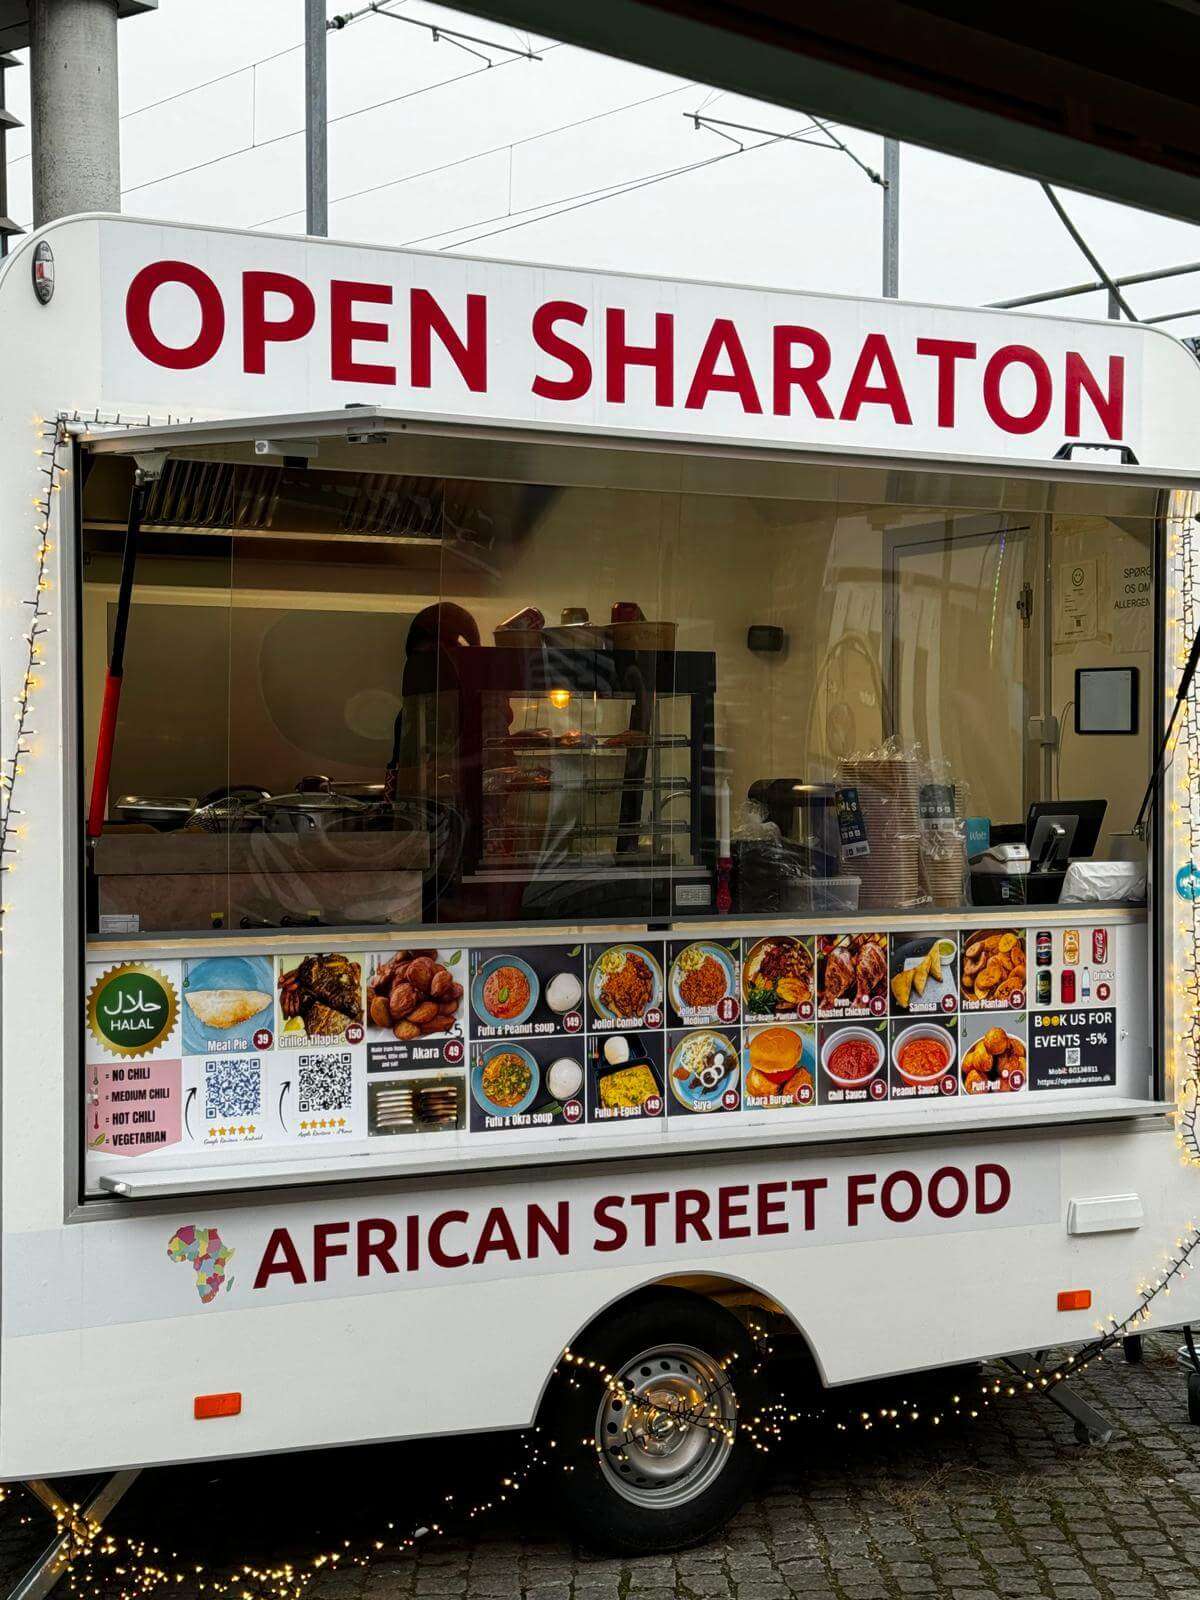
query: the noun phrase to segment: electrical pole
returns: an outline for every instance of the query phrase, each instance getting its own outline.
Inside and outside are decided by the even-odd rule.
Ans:
[[[328,232],[327,126],[327,66],[326,49],[327,29],[325,0],[305,0],[306,173],[306,232],[311,235],[327,236]]]
[[[29,0],[32,169],[34,223],[37,227],[64,215],[92,211],[121,211],[117,37],[118,14],[115,0]]]
[[[898,141],[887,137],[884,141],[883,241],[882,252],[883,296],[895,299],[899,294],[899,168],[900,146]]]

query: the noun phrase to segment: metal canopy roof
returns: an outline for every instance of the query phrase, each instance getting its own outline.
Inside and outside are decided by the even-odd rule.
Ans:
[[[1191,0],[1143,0],[1133,13],[1074,0],[978,0],[969,7],[952,0],[825,1],[800,5],[794,0],[604,0],[603,4],[562,5],[562,0],[455,0],[461,9],[719,87],[1144,208],[1200,223],[1200,8]]]

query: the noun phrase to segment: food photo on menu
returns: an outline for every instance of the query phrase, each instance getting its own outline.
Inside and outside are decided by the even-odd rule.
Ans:
[[[818,1098],[822,1105],[868,1104],[888,1099],[888,1080],[889,1026],[886,1020],[840,1024],[822,1024],[818,1030]]]
[[[958,1093],[958,1017],[952,1015],[924,1020],[893,1020],[891,1027],[890,1052],[890,1098],[897,1100],[928,1098],[948,1098]]]
[[[668,968],[667,981],[668,1019],[671,1026],[691,1027],[715,1023],[736,1023],[739,1017],[740,940],[734,939],[727,942],[709,940],[669,942],[667,949]]]
[[[274,1024],[274,979],[272,958],[268,956],[218,956],[183,961],[182,992],[183,1055],[195,1055],[270,1049]]]
[[[667,1108],[670,1115],[702,1114],[737,1111],[740,1105],[740,1049],[739,1030],[698,1029],[685,1031],[674,1030],[667,1033]]]
[[[743,1103],[746,1110],[773,1110],[812,1106],[816,1100],[816,1027],[809,1022],[748,1027],[745,1031],[743,1051]]]
[[[887,1014],[889,975],[888,938],[887,933],[847,933],[838,935],[819,935],[817,939],[817,962],[818,1016],[824,1020],[879,1017]]]
[[[470,1129],[479,1132],[510,1132],[522,1129],[561,1130],[584,1124],[584,1042],[582,1037],[562,1036],[531,1038],[523,1041],[503,1040],[472,1043],[470,1061]]]
[[[288,1048],[323,1044],[359,1044],[364,1036],[363,968],[361,961],[345,953],[278,956],[276,1043]]]
[[[960,1073],[963,1091],[968,1095],[1020,1092],[1027,1087],[1029,1073],[1028,1066],[1026,1017],[1006,1015],[1001,1017],[962,1017],[960,1024]]]
[[[769,936],[756,941],[746,940],[742,968],[742,990],[744,1005],[744,1020],[749,1023],[772,1020],[811,1020],[815,1014],[815,988],[813,943],[811,939],[792,936]]]
[[[1002,929],[983,929],[964,933],[962,938],[961,967],[959,986],[961,1010],[968,1011],[1003,1009],[1022,1010],[1026,1005],[1027,985],[1026,941],[1024,930]]]
[[[465,1052],[465,952],[461,949],[402,949],[379,952],[367,958],[366,1007],[367,1070],[372,1073],[443,1061],[450,1065],[461,1063]]]
[[[588,1114],[590,1122],[597,1124],[633,1121],[661,1117],[664,1107],[664,1036],[662,1031],[618,1033],[590,1037],[588,1043]]]
[[[402,1078],[372,1080],[367,1087],[368,1137],[448,1133],[461,1129],[465,1124],[465,1085],[461,1072],[411,1075]]]
[[[510,1037],[517,1038],[556,1033],[582,1033],[583,1025],[584,966],[582,945],[531,944],[516,951],[491,948],[473,949],[470,954],[470,998],[473,1037],[477,1039]]]
[[[603,1032],[662,1027],[665,986],[661,961],[663,948],[632,943],[619,943],[611,945],[588,945],[586,953],[588,1022],[591,1031]]]
[[[958,1007],[958,947],[956,935],[942,930],[916,934],[892,933],[890,940],[890,981],[891,1009],[894,1014],[918,1015],[954,1013]]]

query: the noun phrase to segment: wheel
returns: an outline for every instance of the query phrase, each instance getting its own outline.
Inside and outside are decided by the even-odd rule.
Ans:
[[[1188,1415],[1192,1423],[1200,1424],[1200,1372],[1189,1372],[1187,1379]]]
[[[552,1479],[564,1518],[578,1538],[591,1547],[625,1553],[647,1553],[681,1549],[709,1538],[740,1508],[751,1489],[762,1456],[748,1429],[763,1394],[755,1345],[738,1319],[703,1298],[680,1290],[652,1290],[616,1308],[583,1337],[557,1375],[542,1414],[542,1427],[555,1441],[561,1472],[552,1470]]]

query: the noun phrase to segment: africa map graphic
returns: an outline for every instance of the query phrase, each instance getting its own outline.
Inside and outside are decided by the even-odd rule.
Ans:
[[[235,1250],[224,1243],[216,1227],[205,1228],[190,1224],[178,1229],[167,1246],[168,1257],[174,1264],[189,1263],[196,1275],[195,1286],[202,1304],[208,1304],[215,1300],[223,1288],[227,1290],[232,1287],[233,1280],[226,1270]]]

